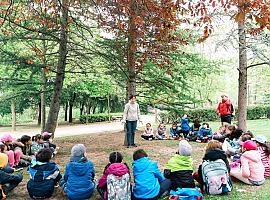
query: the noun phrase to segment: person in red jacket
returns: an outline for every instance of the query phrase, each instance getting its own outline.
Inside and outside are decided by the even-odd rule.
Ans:
[[[220,103],[218,105],[217,110],[217,114],[220,116],[222,125],[223,125],[224,122],[231,124],[233,109],[232,103],[228,97],[227,95],[221,95],[222,99]]]

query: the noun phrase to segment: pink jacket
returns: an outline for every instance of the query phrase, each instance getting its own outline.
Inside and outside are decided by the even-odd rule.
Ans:
[[[104,173],[100,179],[98,183],[98,187],[102,187],[107,186],[107,177],[109,174],[113,174],[117,176],[122,176],[126,174],[126,173],[130,173],[128,168],[125,164],[121,163],[114,163],[112,164],[106,169]]]
[[[255,150],[251,150],[244,152],[241,157],[242,172],[242,176],[249,179],[253,181],[260,181],[264,180],[264,172],[265,170],[263,164],[261,160],[261,157],[259,152]]]

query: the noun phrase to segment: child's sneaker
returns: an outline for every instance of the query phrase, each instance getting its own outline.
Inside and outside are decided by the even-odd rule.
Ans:
[[[17,165],[17,166],[14,167],[14,172],[17,172],[23,170],[23,167],[21,167]]]
[[[201,140],[198,140],[197,138],[196,142],[201,143]]]
[[[152,138],[149,138],[149,141],[152,141]]]

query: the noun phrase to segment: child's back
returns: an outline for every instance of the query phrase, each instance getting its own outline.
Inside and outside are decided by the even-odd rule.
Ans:
[[[174,155],[168,162],[168,163],[165,168],[164,173],[165,177],[171,180],[172,182],[171,188],[172,190],[176,190],[178,188],[194,188],[195,186],[194,180],[192,175],[193,171],[193,163],[191,155],[192,149],[191,145],[185,140],[183,140],[179,142],[179,154]]]
[[[67,182],[67,187],[66,191],[67,195],[70,199],[82,199],[89,198],[93,192],[94,188],[94,182],[93,184],[94,175],[95,174],[93,163],[85,158],[77,162],[69,162],[66,166],[66,170],[64,176],[64,180],[68,181]]]
[[[31,198],[40,198],[38,199],[46,198],[50,198],[52,195],[54,191],[54,186],[58,183],[62,176],[61,175],[58,167],[54,162],[50,162],[52,155],[51,151],[48,149],[43,149],[38,152],[36,156],[36,160],[32,160],[32,162],[31,166],[29,166],[30,179],[27,184],[27,189],[29,194]]]
[[[156,199],[161,196],[164,192],[168,190],[171,184],[172,183],[163,176],[158,168],[157,162],[153,161],[148,158],[146,153],[141,149],[136,151],[135,151],[133,155],[133,171],[135,186],[133,191],[134,193],[135,198],[142,199]]]
[[[93,193],[95,185],[94,184],[93,179],[94,181],[95,172],[94,167],[92,162],[88,160],[85,156],[85,152],[86,150],[84,145],[82,144],[78,144],[72,147],[70,161],[66,166],[66,168],[64,176],[60,183],[60,186],[63,187],[64,191],[67,195],[69,199],[86,199],[90,198]]]

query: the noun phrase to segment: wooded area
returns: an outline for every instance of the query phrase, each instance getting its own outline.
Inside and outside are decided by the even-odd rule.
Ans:
[[[12,113],[13,117],[12,123],[15,130],[16,119],[15,115],[22,113],[27,109],[37,111],[39,123],[42,131],[54,132],[56,127],[60,108],[64,109],[65,121],[73,122],[73,110],[78,107],[81,116],[98,113],[122,112],[124,104],[130,94],[136,95],[144,111],[147,106],[168,110],[178,110],[215,107],[221,93],[226,92],[236,94],[235,105],[238,105],[239,125],[245,132],[246,128],[247,106],[269,104],[270,100],[269,84],[270,80],[270,62],[269,57],[270,3],[264,0],[222,0],[190,1],[182,0],[172,1],[132,0],[100,1],[56,0],[17,0],[1,0],[0,5],[0,66],[0,113],[2,117]],[[217,51],[225,54],[234,48],[238,53],[238,58],[230,60],[224,56],[217,58],[212,58],[204,52],[198,51],[198,46],[205,44],[213,37],[215,41]],[[225,37],[219,38],[214,35],[223,32],[229,33]],[[221,28],[223,23],[232,24],[229,29]],[[50,109],[46,114],[46,107]],[[235,75],[237,67],[238,76]]]

